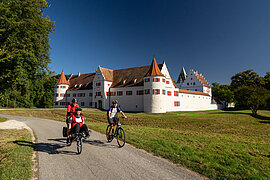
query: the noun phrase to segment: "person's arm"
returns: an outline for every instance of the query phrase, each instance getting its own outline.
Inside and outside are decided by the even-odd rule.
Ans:
[[[71,107],[72,106],[68,105],[67,115],[66,119],[67,118],[70,116]]]
[[[68,139],[70,135],[71,123],[68,123],[67,135]]]
[[[109,109],[108,115],[111,120],[111,111]]]
[[[127,116],[123,113],[125,112],[121,111],[119,112],[124,116],[122,117],[127,118]]]

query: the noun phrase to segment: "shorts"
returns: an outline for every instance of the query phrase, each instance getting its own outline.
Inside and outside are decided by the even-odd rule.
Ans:
[[[109,118],[108,116],[108,122],[110,125],[115,124],[116,124],[117,120],[117,118],[113,117],[115,118]]]

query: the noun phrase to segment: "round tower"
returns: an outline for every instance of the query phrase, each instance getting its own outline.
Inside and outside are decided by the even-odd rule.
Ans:
[[[59,79],[56,84],[54,90],[54,107],[65,107],[67,104],[66,97],[65,95],[67,90],[69,86],[69,85],[66,79],[63,70],[59,78]]]
[[[166,92],[164,96],[165,86],[165,78],[163,74],[161,72],[156,62],[155,58],[154,58],[150,67],[149,70],[144,78],[144,112],[149,113],[165,113],[166,111],[166,103],[165,105],[166,99]]]

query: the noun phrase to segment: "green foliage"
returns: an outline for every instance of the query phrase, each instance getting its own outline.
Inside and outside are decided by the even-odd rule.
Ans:
[[[19,107],[29,107],[41,104],[40,102],[45,94],[45,90],[44,85],[48,79],[50,73],[48,64],[50,63],[49,52],[50,47],[49,42],[49,33],[53,32],[55,27],[54,23],[50,21],[48,17],[43,17],[43,11],[47,6],[47,2],[44,0],[23,0],[25,1],[17,0],[2,0],[0,3],[0,77],[0,90],[1,106],[7,106],[9,101],[9,105]]]
[[[230,85],[221,85],[217,83],[213,83],[212,86],[212,92],[213,98],[223,101],[227,101],[225,102],[230,103],[234,101],[234,95],[230,88]]]
[[[270,95],[269,97],[270,91],[270,74],[268,71],[265,76],[266,77],[260,77],[257,73],[252,70],[248,70],[243,72],[238,73],[231,78],[232,82],[231,83],[231,89],[232,89],[234,93],[237,106],[243,108],[247,107],[251,109],[253,114],[256,115],[258,109],[264,107],[268,104],[267,106],[270,107]]]
[[[243,85],[236,89],[235,92],[237,95],[236,97],[237,103],[238,101],[241,106],[245,106],[249,107],[252,111],[253,115],[256,115],[259,108],[260,107],[264,107],[266,104],[267,100],[269,97],[269,91],[262,87],[252,86],[245,86]]]

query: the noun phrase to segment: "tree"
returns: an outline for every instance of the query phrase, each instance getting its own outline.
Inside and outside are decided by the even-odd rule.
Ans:
[[[266,104],[267,100],[269,97],[269,90],[268,92],[265,88],[258,86],[247,86],[243,85],[236,89],[235,92],[237,94],[235,97],[238,103],[243,107],[249,107],[252,111],[252,113],[253,115],[257,115],[257,111],[260,107],[264,107]]]
[[[212,90],[213,98],[223,101],[227,101],[225,102],[230,103],[234,101],[234,94],[231,90],[230,85],[221,85],[217,83],[213,83],[212,86]]]
[[[16,100],[19,106],[30,107],[35,105],[37,99],[39,99],[43,94],[45,90],[42,86],[43,83],[50,73],[49,66],[50,61],[49,54],[50,45],[49,44],[49,33],[53,33],[55,26],[48,17],[43,17],[43,10],[48,7],[46,0],[1,0],[0,3],[0,76],[0,97],[4,96],[7,90],[21,94]],[[14,101],[16,96],[10,96],[11,100]]]
[[[253,70],[247,70],[243,72],[240,72],[231,77],[231,88],[232,90],[236,89],[241,86],[257,86],[261,84],[263,84],[262,80],[256,72],[253,72]]]

